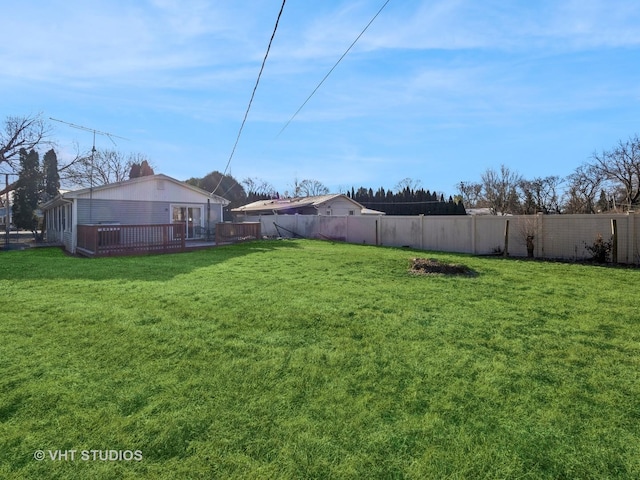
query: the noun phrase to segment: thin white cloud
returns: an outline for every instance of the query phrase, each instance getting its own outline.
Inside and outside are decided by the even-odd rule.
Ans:
[[[77,2],[65,1],[48,4],[32,10],[21,4],[28,11],[15,12],[14,21],[7,23],[6,35],[12,39],[11,48],[0,53],[0,60],[5,65],[4,74],[18,78],[43,81],[61,79],[131,79],[132,84],[144,78],[147,82],[156,75],[188,69],[219,66],[252,53],[252,47],[247,41],[250,35],[237,34],[246,30],[250,22],[243,22],[243,16],[233,19],[239,30],[231,27],[232,13],[211,8],[210,2],[195,1],[189,2],[155,1],[152,8],[142,8],[139,4],[126,2]]]
[[[396,8],[391,5],[371,28],[371,34],[363,37],[361,48],[432,49],[490,49],[505,50],[516,49],[525,50],[538,47],[551,48],[555,50],[570,50],[582,48],[636,46],[640,44],[640,4],[634,0],[617,0],[613,2],[597,0],[578,0],[530,2],[521,1],[509,2],[500,1],[443,0],[436,2],[407,2]],[[334,37],[343,37],[332,31]]]
[[[499,132],[520,124],[558,130],[554,117],[610,112],[639,100],[638,74],[632,58],[640,44],[640,4],[635,0],[512,0],[407,0],[390,2],[363,37],[277,141],[276,134],[375,14],[385,0],[324,0],[320,2],[287,2],[238,151],[238,165],[247,162],[247,176],[263,176],[250,170],[256,163],[265,164],[265,172],[293,177],[293,164],[308,159],[309,176],[334,175],[348,164],[348,176],[365,179],[385,169],[383,163],[413,168],[414,163],[399,160],[437,155],[423,138],[439,138],[451,159],[463,141],[490,144],[487,135],[472,140],[469,131]],[[167,165],[183,150],[195,165],[197,157],[228,155],[247,104],[281,2],[243,0],[223,2],[204,0],[94,0],[36,0],[3,5],[3,35],[9,40],[0,48],[1,90],[16,92],[7,109],[56,109],[52,116],[129,136],[130,129],[148,131],[150,147],[160,159],[167,150]],[[213,169],[213,162],[181,176],[202,175]]]

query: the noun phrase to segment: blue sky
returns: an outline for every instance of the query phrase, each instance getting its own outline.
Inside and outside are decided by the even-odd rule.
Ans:
[[[543,0],[539,1],[447,0],[392,0],[290,125],[279,135],[281,129],[384,3],[380,0],[330,0],[314,1],[288,0],[247,121],[229,169],[239,181],[249,176],[270,182],[280,192],[290,189],[295,178],[320,180],[334,192],[358,186],[393,188],[402,178],[411,177],[427,189],[454,195],[457,182],[479,180],[482,171],[504,164],[526,177],[569,174],[592,154],[640,132],[640,3],[636,0]],[[282,2],[278,0],[137,0],[27,0],[4,5],[0,65],[1,113],[5,116],[38,113],[126,138],[114,146],[108,138],[97,136],[97,147],[144,153],[158,172],[182,179],[225,170]],[[75,142],[85,149],[91,148],[92,134],[56,123],[53,131],[61,158],[71,153]]]

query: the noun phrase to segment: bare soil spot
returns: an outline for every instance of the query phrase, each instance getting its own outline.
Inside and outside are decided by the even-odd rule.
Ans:
[[[476,274],[472,269],[460,264],[445,263],[435,259],[419,258],[414,258],[410,260],[410,273],[418,275],[456,275],[473,276]]]

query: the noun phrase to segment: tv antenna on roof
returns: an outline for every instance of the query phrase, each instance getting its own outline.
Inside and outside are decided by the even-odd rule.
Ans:
[[[86,131],[93,133],[93,143],[92,152],[95,151],[95,138],[96,134],[102,135],[107,137],[111,140],[113,144],[117,146],[117,145],[113,138],[117,138],[125,140],[129,140],[129,139],[109,133],[86,127],[50,117],[49,116],[50,120],[62,123],[74,128]]]
[[[90,192],[89,213],[89,223],[92,224],[92,205],[93,181],[94,155],[96,151],[95,144],[96,134],[108,137],[115,146],[118,146],[113,138],[117,138],[125,140],[129,140],[129,139],[105,132],[61,120],[49,117],[51,120],[65,124],[73,128],[86,131],[93,133],[93,141],[91,153],[91,165],[89,178],[90,182],[90,187],[89,194]]]

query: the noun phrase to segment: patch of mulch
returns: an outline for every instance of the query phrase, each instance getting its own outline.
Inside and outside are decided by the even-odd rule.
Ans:
[[[419,258],[414,258],[410,260],[410,267],[409,272],[418,275],[452,275],[475,276],[476,272],[469,268],[463,265],[447,263],[441,262],[435,259]]]

